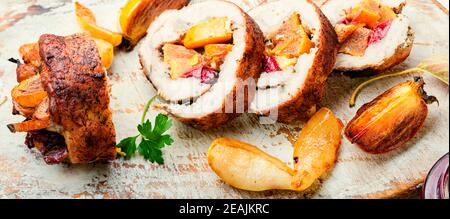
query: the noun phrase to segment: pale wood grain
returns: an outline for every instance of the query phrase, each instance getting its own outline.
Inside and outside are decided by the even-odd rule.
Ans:
[[[344,139],[337,165],[322,184],[318,184],[313,191],[302,193],[274,191],[259,193],[246,192],[234,189],[221,182],[207,165],[206,151],[213,138],[223,136],[236,138],[257,145],[265,151],[289,163],[292,152],[292,141],[301,129],[301,125],[260,125],[254,116],[246,115],[217,130],[201,132],[176,122],[171,131],[176,143],[164,150],[166,165],[160,166],[151,164],[138,157],[128,161],[118,160],[108,164],[97,164],[77,166],[46,166],[37,153],[26,148],[23,134],[10,134],[5,124],[20,121],[20,117],[11,115],[11,101],[0,106],[0,198],[191,198],[379,198],[396,197],[419,186],[434,162],[449,150],[449,96],[448,87],[426,75],[426,91],[438,97],[440,105],[432,105],[425,126],[415,138],[403,148],[384,155],[368,155]],[[9,91],[15,84],[15,65],[5,61],[11,57],[18,57],[17,49],[21,44],[36,41],[41,34],[50,33],[65,35],[81,31],[75,21],[72,3],[65,1],[10,1],[8,6],[0,8],[0,33],[0,95],[9,96]],[[143,105],[155,92],[143,75],[138,64],[137,52],[118,52],[110,72],[110,82],[112,86],[111,106],[113,110],[118,140],[136,133],[135,126],[139,121]],[[430,0],[415,0],[409,2],[406,12],[416,33],[416,42],[410,58],[395,69],[403,69],[414,66],[424,58],[437,54],[449,52],[449,18]],[[351,119],[358,108],[350,109],[347,103],[351,90],[366,78],[353,79],[340,74],[335,74],[329,79],[327,96],[322,105],[330,107],[345,124]],[[104,26],[116,27],[117,13],[123,1],[104,0],[87,4],[92,8]],[[406,76],[385,80],[370,86],[359,96],[357,108],[397,83],[413,77]],[[151,111],[149,117],[154,117],[157,112]]]

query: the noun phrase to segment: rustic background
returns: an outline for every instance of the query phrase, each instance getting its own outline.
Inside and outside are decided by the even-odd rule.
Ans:
[[[76,22],[72,2],[66,0],[52,1],[48,0],[32,1],[1,0],[0,9],[0,100],[7,95],[8,101],[0,106],[0,198],[304,198],[385,198],[410,196],[412,192],[417,197],[417,189],[434,163],[449,150],[449,106],[448,87],[434,78],[425,75],[426,90],[440,99],[440,105],[429,105],[430,113],[423,130],[413,140],[401,149],[382,155],[371,155],[364,153],[344,139],[337,164],[333,171],[312,190],[304,193],[273,191],[259,193],[247,192],[231,188],[219,180],[207,165],[206,152],[213,138],[224,136],[237,138],[257,145],[264,150],[290,164],[293,143],[302,125],[260,125],[253,115],[242,116],[225,127],[207,132],[201,132],[176,122],[171,130],[176,142],[164,150],[166,164],[161,166],[146,162],[139,156],[127,161],[121,159],[108,163],[76,166],[72,165],[46,166],[37,152],[28,150],[24,144],[24,134],[10,134],[5,124],[21,121],[20,117],[11,115],[10,89],[15,85],[15,65],[6,60],[11,57],[18,57],[17,50],[21,44],[36,41],[41,34],[48,33],[67,35],[81,31]],[[154,95],[154,91],[141,72],[136,51],[129,53],[117,52],[113,66],[110,71],[110,82],[112,86],[111,106],[113,110],[118,140],[134,134],[145,102]],[[449,53],[449,25],[448,10],[435,0],[409,0],[406,10],[416,34],[416,40],[410,59],[394,69],[398,70],[414,66],[423,59],[438,54]],[[408,76],[383,80],[370,86],[362,92],[355,108],[349,109],[347,102],[351,90],[367,78],[354,79],[336,72],[330,79],[326,98],[322,105],[331,108],[345,124],[351,119],[359,107],[395,84],[413,77]],[[118,29],[117,18],[119,9],[124,1],[101,0],[97,1],[81,1],[91,8],[97,16],[100,25],[114,30]],[[154,117],[157,113],[152,111],[149,116]]]

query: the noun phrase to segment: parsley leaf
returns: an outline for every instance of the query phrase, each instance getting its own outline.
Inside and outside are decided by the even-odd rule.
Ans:
[[[160,114],[156,116],[153,128],[152,129],[152,124],[148,119],[144,121],[149,108],[152,102],[155,100],[156,96],[155,96],[146,104],[143,115],[141,120],[141,124],[137,126],[138,131],[140,134],[136,136],[123,139],[117,146],[125,154],[125,158],[128,159],[132,157],[135,154],[136,150],[147,160],[153,163],[164,164],[163,155],[161,149],[168,145],[171,145],[174,141],[170,135],[164,133],[169,130],[172,126],[172,122],[166,115]],[[140,142],[136,147],[136,141],[140,138]]]
[[[136,140],[138,136],[133,136],[135,137],[129,137],[122,140],[117,146],[118,147],[122,150],[121,151],[125,153],[125,157],[126,159],[130,159],[134,154],[136,150]]]

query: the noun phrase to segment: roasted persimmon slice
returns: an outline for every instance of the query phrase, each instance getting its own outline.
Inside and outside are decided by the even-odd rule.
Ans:
[[[38,120],[48,120],[50,119],[49,106],[49,97],[46,97],[35,109],[34,113],[33,114],[33,119]]]
[[[271,41],[276,46],[269,52],[273,55],[278,56],[283,56],[289,58],[295,58],[300,56],[301,54],[308,53],[313,46],[313,44],[301,23],[299,14],[294,13],[288,20],[284,22],[280,28],[276,33],[272,34]]]
[[[339,43],[344,43],[350,35],[351,36],[357,29],[365,26],[365,24],[337,24],[335,27],[335,31],[337,35]]]
[[[39,69],[33,65],[31,64],[18,64],[17,68],[16,69],[16,77],[18,82],[21,82],[38,74]]]
[[[42,102],[42,101],[46,96],[47,98],[47,93],[42,86],[40,76],[36,75],[32,77],[23,81],[12,90],[11,93],[13,100],[14,101],[23,107],[27,108],[31,108],[35,107]]]
[[[204,47],[204,56],[208,61],[211,67],[216,70],[219,70],[220,65],[223,64],[225,58],[229,52],[233,49],[233,45],[231,44],[209,44]]]
[[[353,32],[340,47],[338,51],[339,53],[343,53],[348,54],[354,56],[364,56],[366,50],[369,45],[370,35],[371,37],[372,32],[373,31],[369,29],[364,27],[360,27]]]
[[[187,32],[183,40],[183,43],[186,48],[193,49],[201,48],[209,44],[223,44],[230,43],[233,38],[233,33],[231,27],[231,21],[226,17],[221,17],[219,18],[213,18],[206,21],[198,24],[190,28]]]
[[[380,19],[379,21],[380,23],[393,20],[397,17],[397,15],[392,8],[386,5],[382,4],[380,6]]]
[[[376,26],[376,25],[379,21],[381,17],[377,11],[372,11],[368,9],[362,8],[357,13],[353,18],[352,22],[357,23],[361,23],[365,24],[370,28],[372,28]]]
[[[41,60],[39,52],[39,47],[37,43],[30,43],[22,45],[19,49],[19,53],[26,64],[30,64],[36,67],[39,67],[41,64]]]
[[[192,49],[188,49],[183,46],[179,45],[171,44],[165,44],[163,47],[163,56],[164,62],[168,64],[170,68],[170,74],[172,79],[176,79],[180,77],[185,73],[190,71],[197,67],[202,66],[202,57],[199,53]]]

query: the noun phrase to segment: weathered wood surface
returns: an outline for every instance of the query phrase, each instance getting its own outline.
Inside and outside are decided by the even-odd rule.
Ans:
[[[449,94],[447,86],[426,75],[426,91],[438,97],[440,105],[432,105],[425,126],[415,138],[403,148],[384,155],[368,155],[344,139],[336,167],[325,180],[312,191],[304,193],[277,191],[257,193],[241,191],[230,187],[220,181],[207,165],[206,152],[209,145],[214,138],[222,136],[232,137],[255,144],[271,154],[289,163],[294,139],[301,129],[301,125],[260,125],[253,115],[242,116],[225,127],[210,132],[201,132],[176,122],[170,133],[175,137],[175,144],[164,150],[166,164],[162,166],[150,164],[139,157],[127,161],[117,160],[106,164],[46,166],[35,151],[28,150],[24,143],[25,134],[11,134],[5,126],[9,123],[20,121],[20,117],[11,115],[10,89],[15,85],[15,65],[6,60],[11,57],[18,57],[17,49],[24,43],[36,41],[41,34],[50,33],[65,35],[81,31],[76,22],[71,1],[3,1],[0,6],[0,96],[8,96],[8,101],[0,107],[0,198],[300,198],[304,197],[321,198],[380,198],[395,197],[413,190],[419,186],[434,162],[449,150]],[[140,70],[136,50],[130,53],[118,52],[110,72],[110,82],[112,86],[111,106],[113,110],[118,140],[133,134],[144,104],[155,92]],[[411,0],[406,10],[416,34],[416,40],[411,57],[395,69],[404,69],[415,65],[423,59],[439,53],[449,53],[449,24],[448,11],[442,10],[431,0]],[[408,76],[383,80],[370,86],[360,95],[356,108],[350,109],[347,102],[351,90],[366,78],[353,79],[340,74],[335,74],[329,79],[327,96],[322,105],[330,107],[345,124],[352,118],[358,107],[397,83],[413,77]],[[117,13],[124,1],[103,0],[99,1],[84,1],[96,14],[100,24],[106,27],[117,29]],[[150,116],[155,116],[157,112],[151,111]]]

